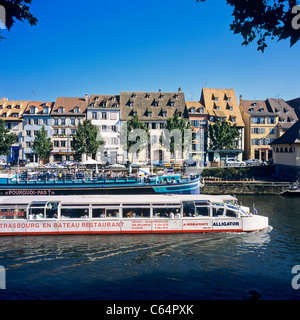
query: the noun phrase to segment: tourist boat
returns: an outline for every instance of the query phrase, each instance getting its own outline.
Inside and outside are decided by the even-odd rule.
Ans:
[[[98,194],[130,194],[134,193],[139,194],[199,194],[201,186],[200,175],[182,177],[180,174],[165,174],[160,176],[138,177],[133,176],[109,178],[105,177],[79,177],[67,176],[56,177],[52,179],[47,179],[47,177],[43,179],[33,176],[28,176],[22,179],[16,175],[11,177],[0,178],[0,196],[39,195],[74,195],[89,194],[93,195]]]
[[[279,195],[291,197],[299,197],[300,195],[300,186],[299,182],[296,182],[292,184],[289,189],[286,190],[280,193],[279,194]]]
[[[51,235],[74,234],[120,234],[143,233],[190,233],[213,232],[248,232],[266,229],[268,225],[268,218],[260,215],[250,213],[250,208],[238,205],[235,197],[228,195],[219,196],[201,195],[135,195],[131,197],[127,195],[81,195],[77,196],[25,196],[9,197],[0,197],[0,235]]]

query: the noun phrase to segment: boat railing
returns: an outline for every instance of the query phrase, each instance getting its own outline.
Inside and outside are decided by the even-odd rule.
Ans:
[[[126,183],[132,183],[155,184],[172,184],[183,183],[188,182],[197,178],[197,176],[183,176],[177,177],[173,176],[154,177],[129,176],[120,177],[120,176],[113,177],[104,175],[97,176],[93,176],[86,174],[67,174],[58,175],[50,174],[40,175],[34,174],[30,175],[26,174],[17,176],[13,179],[7,179],[7,184],[57,184],[64,184],[85,183],[110,184],[117,183],[115,184]]]

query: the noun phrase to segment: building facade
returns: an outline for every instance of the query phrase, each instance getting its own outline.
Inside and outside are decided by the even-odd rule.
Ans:
[[[11,153],[9,156],[5,156],[1,155],[3,160],[8,162],[19,159],[24,159],[24,149],[22,148],[23,134],[23,115],[30,101],[11,101],[3,97],[0,101],[0,119],[3,119],[5,123],[5,127],[10,130],[9,133],[14,133],[17,137],[16,141],[11,147]]]
[[[230,150],[212,150],[210,140],[208,136],[207,143],[207,158],[209,162],[218,161],[216,162],[223,161],[227,158],[236,158],[242,160],[244,149],[244,128],[245,126],[241,114],[237,100],[234,89],[221,89],[203,88],[201,93],[200,104],[204,106],[207,111],[208,115],[208,126],[213,125],[217,120],[221,121],[225,121],[229,122],[232,126],[235,125],[237,129],[240,133],[239,137],[235,140],[234,144],[234,148]]]
[[[279,137],[278,114],[274,113],[267,100],[244,100],[241,95],[240,100],[240,108],[245,125],[245,148],[244,159],[257,159],[263,161],[267,161],[273,157],[273,151],[270,145],[275,139]]]
[[[96,126],[99,133],[99,139],[104,140],[104,143],[96,155],[96,160],[101,161],[105,164],[106,163],[114,163],[123,161],[123,154],[120,148],[120,95],[91,95],[89,104],[87,110],[87,119],[91,120],[92,124]]]
[[[44,126],[47,133],[47,137],[52,137],[51,113],[54,103],[52,102],[46,102],[30,101],[23,115],[23,138],[22,145],[24,153],[24,159],[35,163],[39,159],[36,159],[32,151],[32,145],[37,134],[40,129]]]
[[[194,160],[202,161],[202,162],[206,161],[207,153],[208,126],[208,113],[205,107],[198,101],[186,101],[186,106],[191,127],[192,133],[192,146],[191,155]]]
[[[271,143],[271,147],[273,148],[275,172],[277,177],[282,179],[287,180],[295,181],[300,179],[300,121],[297,121],[294,125],[287,130],[283,135]]]
[[[150,133],[150,148],[146,148],[139,153],[132,154],[130,160],[128,154],[124,156],[129,160],[135,162],[153,160],[151,161],[182,162],[183,156],[181,152],[177,152],[173,154],[160,141],[168,119],[174,117],[175,113],[177,112],[179,118],[182,118],[188,121],[188,115],[186,109],[184,94],[179,87],[178,92],[163,92],[160,90],[157,92],[120,92],[120,99],[121,121],[121,126],[126,126],[127,121],[131,120],[136,115],[140,121],[144,122],[148,128]]]
[[[55,102],[52,109],[51,113],[52,123],[52,135],[53,149],[51,155],[50,161],[58,162],[68,160],[74,160],[74,151],[72,148],[72,143],[73,137],[76,132],[77,127],[80,122],[82,123],[86,117],[86,112],[88,105],[89,101],[88,94],[84,97],[58,97]]]

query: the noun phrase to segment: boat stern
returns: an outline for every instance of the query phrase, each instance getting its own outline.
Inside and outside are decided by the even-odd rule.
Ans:
[[[243,219],[243,231],[254,231],[263,230],[267,228],[268,226],[268,217],[266,217],[258,215],[252,215],[241,218]]]

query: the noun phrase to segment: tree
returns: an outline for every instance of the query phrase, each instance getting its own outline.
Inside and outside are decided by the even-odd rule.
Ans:
[[[240,133],[235,124],[232,127],[229,122],[225,121],[221,121],[217,120],[214,124],[209,126],[208,137],[209,135],[210,141],[210,149],[215,150],[220,150],[220,154],[221,156],[223,150],[228,150],[237,148],[234,144],[235,139],[240,136]]]
[[[4,120],[0,119],[0,155],[9,155],[11,151],[10,152],[10,147],[16,142],[17,136],[16,134],[10,133],[9,135],[9,131],[11,130],[5,128],[5,124]]]
[[[234,34],[239,34],[243,37],[244,41],[241,45],[247,45],[257,39],[257,50],[263,52],[267,46],[266,41],[268,38],[281,40],[284,39],[289,39],[291,47],[300,39],[300,16],[299,14],[300,8],[297,4],[297,0],[250,0],[226,0],[227,4],[234,8],[232,15],[234,19],[230,27]],[[204,2],[207,0],[195,0],[198,2]]]
[[[92,156],[90,155],[96,154],[100,146],[104,144],[104,141],[100,135],[98,137],[98,131],[96,127],[91,122],[91,120],[84,120],[82,124],[80,122],[77,128],[76,133],[73,139],[73,150],[75,151],[75,155],[80,157],[84,154],[88,155],[86,156]]]
[[[22,21],[23,23],[26,19],[27,20],[31,26],[36,25],[38,21],[36,17],[33,16],[30,12],[30,7],[32,0],[0,0],[0,6],[3,6],[5,10],[6,18],[6,26],[8,30],[10,30],[15,22],[16,22],[16,19]],[[0,35],[0,40],[6,38]]]
[[[47,137],[47,132],[45,128],[45,126],[42,126],[41,130],[38,131],[32,146],[32,150],[33,152],[37,157],[38,158],[43,160],[49,157],[53,148],[53,144],[50,137]]]
[[[126,130],[126,133],[122,132],[122,146],[124,150],[132,154],[133,157],[134,152],[139,152],[147,148],[148,147],[150,134],[149,130],[145,123],[140,121],[137,115],[135,115],[127,122],[127,126],[122,128],[124,129],[122,130]]]
[[[185,130],[189,129],[191,128],[190,124],[191,123],[186,121],[182,118],[179,118],[178,113],[179,112],[175,111],[173,118],[169,118],[167,121],[166,127],[164,128],[168,131],[164,131],[161,141],[163,145],[167,146],[167,147],[171,153],[176,155],[176,151],[178,151],[182,152],[184,149],[185,143],[188,143],[188,141],[185,141]],[[170,145],[168,142],[169,138],[170,140]],[[172,134],[173,131],[173,136]]]

